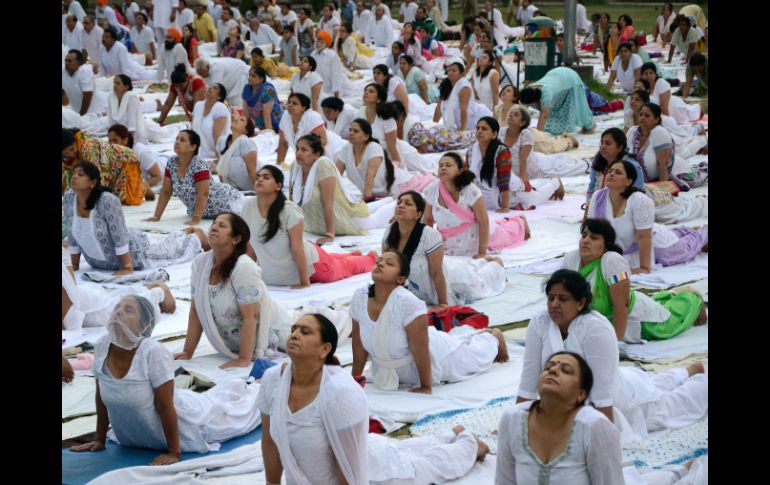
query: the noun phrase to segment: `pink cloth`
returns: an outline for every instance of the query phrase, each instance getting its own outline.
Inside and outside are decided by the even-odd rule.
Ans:
[[[94,353],[81,353],[76,356],[76,360],[70,362],[73,370],[91,370],[93,366],[94,358]]]
[[[491,235],[488,242],[488,246],[490,250],[501,250],[516,247],[522,244],[525,239],[525,226],[523,218],[519,216],[511,216],[494,221],[497,227]]]
[[[411,190],[415,191],[420,192],[431,183],[436,179],[435,175],[428,173],[420,173],[418,174],[414,174],[408,182],[401,184],[398,188],[401,193]]]
[[[313,264],[315,272],[310,278],[311,283],[325,283],[337,281],[354,275],[371,271],[375,264],[377,255],[374,251],[362,256],[360,252],[344,253],[328,253],[318,246],[314,244],[319,256],[319,260]]]

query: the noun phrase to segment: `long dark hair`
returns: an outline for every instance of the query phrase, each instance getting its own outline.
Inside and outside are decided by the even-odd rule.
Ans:
[[[128,129],[128,128],[121,124],[114,124],[108,129],[108,133],[112,132],[122,139],[125,138],[128,140],[127,146],[132,149],[134,145],[134,140],[133,136]]]
[[[624,132],[618,128],[614,127],[608,129],[603,132],[600,138],[600,142],[606,136],[610,136],[615,142],[615,143],[621,147],[621,152],[618,156],[618,160],[622,159],[627,153],[627,138]],[[608,162],[598,150],[592,163],[592,169],[598,172],[603,173],[608,169]]]
[[[376,115],[385,120],[395,118],[395,114],[392,109],[387,102],[387,89],[382,85],[374,82],[365,86],[365,90],[371,86],[377,91],[378,98],[378,102],[376,108]]]
[[[411,37],[406,43],[410,44],[414,44],[413,45],[417,43],[417,40],[415,35],[417,31],[415,27],[413,22],[407,22],[405,23],[404,23],[402,28],[406,26],[407,24],[411,26],[412,28],[412,32]],[[406,34],[404,34],[404,38],[406,39]]]
[[[229,279],[236,264],[238,259],[241,255],[246,254],[247,247],[250,239],[250,231],[248,225],[239,215],[228,211],[218,213],[213,220],[215,220],[223,215],[228,215],[231,228],[231,237],[234,238],[240,236],[241,240],[235,245],[233,254],[220,264],[216,269],[223,282]]]
[[[394,167],[392,162],[386,150],[383,150],[386,175],[386,188],[389,193],[395,180]],[[366,120],[358,117],[357,119],[353,120],[351,124],[355,123],[368,137],[366,144],[373,142],[380,145],[380,141],[372,137],[372,128],[370,123]]]
[[[410,272],[410,266],[409,262],[404,254],[400,252],[395,249],[392,249],[384,252],[388,253],[392,253],[396,255],[399,262],[399,276],[402,276],[408,279]],[[375,295],[375,285],[373,282],[368,288],[368,296],[373,298]]]
[[[130,77],[124,74],[117,74],[116,77],[120,78],[121,82],[126,86],[128,92],[133,90],[133,86],[132,81]]]
[[[444,78],[439,85],[439,90],[440,100],[446,101],[450,95],[453,88],[454,87],[449,78]],[[465,66],[460,62],[452,62],[447,68],[454,66],[457,66],[461,73],[465,71]]]
[[[341,365],[335,354],[338,343],[338,331],[332,322],[322,314],[318,313],[308,314],[313,317],[319,324],[319,332],[322,343],[329,343],[331,346],[331,350],[326,356],[324,363],[326,365]]]
[[[657,104],[650,102],[646,102],[641,108],[648,108],[657,119],[657,125],[660,125],[662,122],[662,112],[661,107]]]
[[[186,66],[182,63],[180,63],[175,66],[173,71],[170,75],[170,80],[172,84],[182,84],[186,82],[188,77]]]
[[[180,130],[180,134],[181,132],[187,133],[190,140],[190,143],[196,146],[194,153],[194,155],[198,155],[200,147],[201,141],[200,137],[194,130],[190,129],[183,129],[185,130]]]
[[[487,49],[483,51],[483,54],[487,54],[490,60],[489,64],[482,73],[481,68],[478,64],[475,70],[477,75],[481,79],[482,79],[488,76],[490,72],[494,67],[494,54],[492,50]]]
[[[610,164],[608,168],[610,168],[614,165],[618,163],[622,163],[626,172],[626,177],[632,180],[632,184],[628,186],[624,192],[620,195],[627,200],[634,192],[643,192],[643,190],[632,185],[635,183],[640,174],[637,171],[633,164],[626,160],[620,159]]]
[[[384,64],[377,64],[373,69],[373,71],[378,71],[385,76],[385,80],[382,86],[386,89],[386,94],[390,83],[392,76],[389,71],[389,67]]]
[[[108,187],[101,185],[101,175],[98,167],[93,163],[89,161],[82,161],[73,166],[73,171],[80,168],[90,180],[96,181],[96,185],[91,191],[85,203],[85,209],[89,211],[93,209],[104,192],[112,193],[112,190]]]
[[[495,132],[495,136],[490,142],[483,156],[483,161],[480,172],[480,179],[487,182],[488,185],[493,185],[493,181],[496,162],[496,153],[499,146],[504,144],[498,139],[497,135],[500,129],[499,124],[493,117],[486,116],[479,119],[478,124],[484,122],[489,125],[493,132]]]
[[[640,69],[640,74],[642,74],[647,70],[651,70],[655,73],[656,81],[659,77],[656,64],[652,62],[646,62],[644,63],[643,63]]]
[[[182,31],[183,36],[182,37],[182,44],[185,49],[189,54],[190,50],[190,46],[193,38],[197,40],[197,35],[194,28],[193,24],[187,24],[183,26]],[[190,38],[185,39],[183,32],[185,26],[190,30],[191,34]]]
[[[266,219],[267,223],[267,228],[262,236],[263,243],[266,243],[275,236],[280,228],[280,215],[285,205],[286,197],[282,189],[276,193],[276,199],[269,207]],[[283,187],[284,181],[284,173],[276,166],[268,164],[259,170],[259,172],[266,170],[271,174],[275,181]]]
[[[453,183],[458,191],[460,191],[465,187],[471,184],[475,178],[475,174],[469,170],[463,170],[463,161],[459,154],[455,152],[448,152],[443,154],[441,158],[448,157],[453,160],[461,171],[458,175],[453,178]]]
[[[604,219],[592,218],[588,218],[580,226],[581,235],[586,228],[592,233],[601,235],[603,238],[605,246],[605,251],[611,251],[623,255],[623,250],[616,242],[616,233],[610,222]]]
[[[593,372],[585,359],[577,353],[571,351],[563,350],[554,353],[547,358],[546,363],[554,357],[558,355],[569,355],[577,360],[580,371],[580,389],[586,391],[586,399],[578,403],[578,406],[583,406],[588,398],[593,387],[594,381]],[[533,402],[530,408],[530,411],[535,411],[539,410],[541,400],[539,399]]]
[[[425,200],[419,192],[412,190],[401,193],[396,200],[400,200],[405,196],[410,196],[415,205],[418,212],[424,215],[426,204]],[[387,245],[391,248],[398,249],[400,242],[400,230],[397,220],[391,226],[386,241]]]

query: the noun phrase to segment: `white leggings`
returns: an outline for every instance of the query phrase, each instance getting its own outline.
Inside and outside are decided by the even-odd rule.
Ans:
[[[647,430],[651,432],[663,429],[684,427],[701,418],[708,410],[708,376],[704,374],[699,374],[689,377],[686,369],[678,368],[651,375],[656,388],[662,391],[661,399],[643,406],[642,410],[646,418]]]
[[[519,191],[512,193],[511,202],[512,207],[520,203],[526,208],[537,206],[549,200],[559,187],[560,184],[559,179],[538,179],[530,181],[533,189],[538,189],[529,192]]]

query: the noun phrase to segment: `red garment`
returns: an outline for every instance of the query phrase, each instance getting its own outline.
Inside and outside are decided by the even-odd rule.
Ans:
[[[194,56],[193,58],[193,47],[197,46],[199,45],[199,41],[193,37],[190,40],[189,48],[188,46],[187,48],[188,56],[188,60],[191,66],[194,65],[195,60],[200,56],[196,54],[195,58]]]
[[[319,260],[313,264],[315,272],[310,278],[311,283],[325,283],[337,281],[354,275],[371,271],[374,266],[376,259],[376,253],[372,252],[366,255],[356,254],[356,252],[350,253],[328,253],[318,246],[314,244],[319,256]]]

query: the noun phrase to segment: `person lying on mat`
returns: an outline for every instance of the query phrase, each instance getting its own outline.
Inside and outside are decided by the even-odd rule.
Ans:
[[[294,289],[306,288],[315,282],[326,283],[340,280],[356,274],[369,272],[373,266],[376,259],[376,252],[371,252],[365,256],[360,253],[327,253],[318,245],[304,239],[304,217],[302,209],[284,195],[284,173],[275,165],[266,165],[257,172],[257,180],[255,186],[257,198],[248,200],[244,205],[242,216],[248,225],[252,235],[247,248],[247,254],[256,260],[262,269],[264,282],[269,285],[290,286]]]
[[[187,330],[183,351],[174,355],[175,359],[187,360],[192,358],[203,332],[217,352],[231,359],[220,368],[252,366],[252,360],[264,358],[266,349],[276,333],[290,325],[290,317],[283,305],[270,297],[262,276],[262,270],[246,253],[251,234],[247,223],[239,216],[230,212],[223,212],[216,216],[208,234],[208,240],[211,250],[197,256],[192,263],[191,291],[192,297]]]
[[[432,227],[435,221],[437,230],[442,234],[446,255],[471,256],[475,259],[484,259],[488,261],[495,261],[502,265],[502,261],[498,258],[486,255],[488,249],[512,248],[521,244],[530,237],[529,228],[525,219],[519,216],[512,216],[501,220],[491,226],[489,222],[489,217],[482,190],[472,182],[477,178],[472,171],[465,169],[462,158],[456,152],[447,152],[439,161],[438,180],[427,186],[423,191],[426,202],[426,209],[423,219],[426,225]]]
[[[206,453],[218,449],[220,442],[251,432],[261,423],[257,406],[258,388],[239,378],[220,383],[205,393],[175,388],[174,374],[177,366],[168,350],[161,343],[149,337],[158,319],[156,307],[144,297],[132,295],[123,298],[115,308],[107,325],[109,334],[95,345],[94,373],[96,378],[96,394],[97,427],[94,441],[71,447],[74,452],[104,451],[107,438],[122,445],[165,451],[151,461],[149,465],[165,465],[178,462],[182,452]]]
[[[556,178],[546,181],[533,191],[528,177],[535,175],[543,175],[536,165],[528,170],[526,159],[522,165],[519,152],[514,156],[504,142],[499,139],[500,126],[493,117],[482,117],[476,125],[476,142],[471,145],[466,154],[466,169],[474,173],[476,185],[481,189],[486,207],[499,213],[507,213],[512,208],[527,210],[543,203],[550,199],[562,200],[565,194],[560,179]],[[512,109],[508,131],[520,130],[523,125],[521,115],[525,110]],[[585,173],[585,163],[580,161],[580,172]],[[520,145],[513,144],[513,149],[520,149]],[[572,158],[568,157],[570,165],[574,165]],[[515,126],[518,121],[520,126]]]
[[[357,376],[362,374],[368,357],[373,356],[372,371],[374,385],[383,390],[394,391],[402,385],[411,387],[410,392],[430,394],[433,386],[445,382],[460,382],[487,371],[494,362],[506,362],[508,358],[507,345],[501,332],[497,329],[479,331],[469,326],[456,327],[449,333],[441,332],[428,323],[425,303],[403,287],[409,276],[410,266],[403,254],[395,251],[382,253],[372,273],[373,285],[358,289],[353,295],[349,311],[353,320],[353,362],[352,375]]]
[[[686,426],[700,419],[708,410],[708,381],[703,364],[698,362],[685,369],[677,368],[652,375],[634,367],[618,366],[619,354],[617,336],[613,326],[603,315],[591,308],[593,296],[591,286],[581,274],[571,270],[561,269],[552,274],[546,284],[547,310],[533,317],[527,329],[526,346],[517,403],[535,400],[538,396],[538,376],[542,376],[548,357],[557,351],[574,351],[586,360],[594,375],[594,388],[587,393],[589,403],[613,421],[621,433],[623,442],[644,437],[648,432]]]
[[[688,262],[693,259],[703,250],[707,251],[708,237],[707,227],[695,230],[684,226],[673,228],[660,226],[653,228],[655,217],[655,202],[640,189],[635,186],[638,175],[636,169],[632,163],[621,159],[609,164],[604,188],[593,194],[588,209],[588,217],[608,220],[612,225],[616,233],[619,245],[623,250],[623,255],[630,265],[633,274],[652,272],[654,262],[667,266]]]
[[[706,310],[702,298],[694,292],[686,291],[675,294],[668,291],[661,291],[651,296],[631,289],[630,280],[631,268],[622,256],[622,251],[615,241],[615,231],[610,223],[603,219],[587,219],[581,226],[579,249],[566,253],[563,262],[563,268],[580,272],[591,284],[592,294],[591,308],[608,318],[613,324],[618,341],[640,344],[644,340],[659,340],[673,337],[696,325],[706,323]]]
[[[75,272],[79,269],[81,254],[93,269],[113,271],[112,275],[121,276],[132,274],[134,270],[144,270],[155,261],[174,262],[187,261],[201,250],[202,243],[197,234],[173,233],[159,240],[150,241],[146,233],[132,228],[127,228],[124,214],[118,197],[112,193],[110,189],[101,185],[102,176],[96,165],[87,161],[81,161],[72,168],[71,189],[63,196],[63,209],[69,242],[68,251],[71,256],[71,264]]]
[[[505,290],[506,282],[505,269],[497,261],[445,255],[442,237],[439,231],[424,224],[422,219],[426,206],[425,199],[417,192],[411,190],[403,193],[398,197],[394,220],[389,229],[384,233],[382,243],[382,252],[397,251],[403,254],[409,263],[410,269],[409,276],[405,284],[410,291],[427,304],[442,307],[466,303],[500,294]]]
[[[499,485],[517,483],[549,483],[555,485],[570,485],[576,483],[589,483],[595,485],[611,485],[624,483],[619,432],[607,417],[587,403],[594,384],[594,374],[585,359],[575,352],[560,350],[549,356],[536,378],[538,399],[517,404],[504,413],[498,429],[498,448],[495,483]]]

